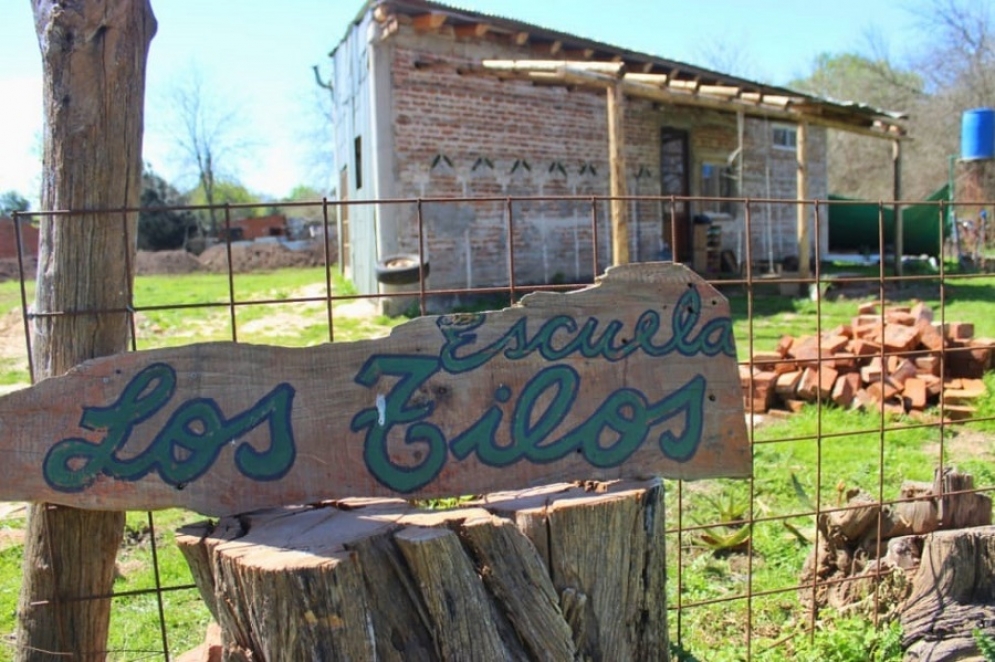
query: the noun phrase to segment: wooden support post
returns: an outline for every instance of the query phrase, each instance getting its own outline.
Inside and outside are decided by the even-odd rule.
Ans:
[[[797,230],[799,277],[805,279],[811,276],[810,254],[811,240],[809,229],[807,201],[808,197],[807,148],[807,126],[806,122],[800,122],[797,127],[796,144],[797,176]]]
[[[902,276],[903,272],[902,258],[904,250],[903,226],[901,216],[901,206],[899,202],[902,194],[901,189],[901,142],[897,139],[892,141],[893,179],[893,191],[895,227],[894,232],[894,270],[896,276]]]
[[[607,111],[609,135],[610,181],[612,239],[613,265],[625,264],[629,262],[629,243],[627,209],[627,203],[623,199],[627,194],[625,159],[624,152],[625,148],[624,113],[625,108],[623,87],[620,82],[608,87],[607,92]]]

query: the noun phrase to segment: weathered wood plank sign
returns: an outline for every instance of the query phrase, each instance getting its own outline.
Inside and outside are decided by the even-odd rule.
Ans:
[[[564,480],[663,477],[749,476],[751,465],[728,306],[723,296],[683,266],[659,263],[611,268],[595,286],[573,293],[533,293],[521,305],[496,312],[419,318],[396,328],[388,338],[297,349],[230,343],[213,343],[130,353],[86,362],[69,373],[0,399],[0,500],[34,500],[103,509],[154,509],[179,506],[214,515],[342,497],[401,495],[415,497],[485,493]]]

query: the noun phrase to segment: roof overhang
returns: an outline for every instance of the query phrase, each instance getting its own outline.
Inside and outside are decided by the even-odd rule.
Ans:
[[[906,131],[901,121],[908,116],[857,103],[841,102],[805,94],[786,88],[761,83],[683,63],[625,49],[509,19],[455,8],[428,0],[370,0],[375,20],[384,27],[384,34],[390,35],[401,25],[408,25],[420,32],[434,32],[457,38],[494,40],[525,48],[535,54],[535,59],[487,60],[458,68],[463,75],[479,75],[543,84],[602,89],[619,83],[627,96],[673,105],[704,108],[796,123],[809,123],[852,133],[894,140],[904,138]],[[423,60],[417,67],[452,66]]]

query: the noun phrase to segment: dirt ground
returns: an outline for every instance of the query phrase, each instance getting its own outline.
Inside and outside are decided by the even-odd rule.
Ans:
[[[291,250],[278,243],[248,242],[231,244],[231,259],[233,273],[242,273],[254,271],[263,271],[291,267],[308,267],[324,265],[324,253],[319,241],[305,250]],[[199,263],[204,270],[215,272],[225,272],[228,268],[228,251],[226,245],[218,244],[207,249],[198,258]]]
[[[291,250],[278,243],[256,242],[240,242],[231,245],[233,272],[242,273],[259,270],[264,271],[289,267],[302,267],[323,266],[325,261],[324,251],[319,241],[302,250]],[[220,244],[209,248],[199,256],[183,250],[149,252],[139,250],[136,256],[136,269],[139,274],[183,274],[201,271],[224,272],[228,270],[228,253],[226,245]],[[0,259],[0,281],[20,279],[20,266],[16,258]],[[34,279],[37,271],[37,259],[28,256],[23,263],[24,274],[27,279]]]

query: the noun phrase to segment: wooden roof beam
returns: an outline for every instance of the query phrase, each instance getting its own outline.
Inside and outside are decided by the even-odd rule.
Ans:
[[[455,26],[455,35],[459,38],[479,38],[484,36],[490,31],[491,27],[488,23],[475,23],[473,24]]]
[[[757,93],[743,93],[742,97],[720,98],[687,92],[630,79],[624,71],[624,63],[592,62],[488,60],[477,66],[461,68],[460,73],[495,76],[501,79],[514,79],[530,81],[537,84],[586,87],[603,89],[618,82],[618,76],[624,75],[621,84],[625,94],[664,104],[713,109],[731,113],[741,112],[752,117],[763,117],[793,123],[806,121],[811,124],[871,137],[895,140],[904,138],[900,125],[877,120],[874,128],[804,113],[788,107],[789,97],[769,97],[779,101],[784,101],[784,105],[761,105],[760,100],[769,98]],[[758,100],[752,103],[750,96]]]
[[[443,26],[446,22],[448,15],[440,12],[434,12],[419,15],[414,17],[412,23],[413,27],[417,30],[422,31],[436,30]]]
[[[566,68],[615,76],[621,76],[624,72],[624,63],[594,61],[586,62],[563,60],[498,60],[482,60],[481,68],[491,71],[548,72],[556,73]]]
[[[740,99],[721,99],[687,93],[623,79],[622,84],[626,94],[673,105],[677,105],[708,108],[729,112],[743,111],[748,116],[783,120],[792,123],[807,121],[811,124],[877,138],[894,139],[901,138],[899,125],[889,125],[886,130],[884,121],[880,123],[882,128],[874,129],[817,116],[807,115],[786,107],[774,107],[749,104]]]
[[[529,40],[530,36],[528,32],[522,31],[514,34],[513,39],[514,43],[519,46],[524,46]]]
[[[572,60],[577,60],[581,59],[586,60],[590,60],[595,53],[595,50],[591,48],[586,48],[584,49],[574,49],[562,51],[562,55],[565,59]]]

